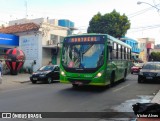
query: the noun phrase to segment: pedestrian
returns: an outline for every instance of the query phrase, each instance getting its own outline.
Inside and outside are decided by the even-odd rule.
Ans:
[[[0,60],[0,85],[2,82],[2,77],[3,67],[2,60]]]

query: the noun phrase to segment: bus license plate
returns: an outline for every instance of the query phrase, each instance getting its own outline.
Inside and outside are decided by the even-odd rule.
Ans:
[[[146,79],[153,79],[153,77],[146,77]]]
[[[75,81],[75,84],[82,85],[83,83],[79,81]]]

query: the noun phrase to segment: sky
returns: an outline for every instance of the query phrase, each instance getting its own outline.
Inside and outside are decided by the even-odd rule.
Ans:
[[[68,19],[74,22],[75,26],[78,30],[74,32],[80,33],[78,32],[86,33],[87,29],[89,25],[89,22],[92,18],[95,15],[99,12],[103,15],[112,12],[114,9],[122,15],[125,14],[128,18],[130,20],[131,26],[129,30],[127,31],[126,36],[130,38],[136,39],[139,38],[155,38],[155,40],[156,44],[160,44],[160,9],[159,12],[160,6],[156,4],[160,4],[160,0],[0,0],[0,24],[4,23],[8,23],[8,22],[13,20],[25,18],[27,16],[28,19],[41,18],[41,17],[45,18],[49,17],[49,19]],[[137,3],[138,1],[145,2],[139,5]],[[156,7],[151,7],[154,6],[157,5]]]

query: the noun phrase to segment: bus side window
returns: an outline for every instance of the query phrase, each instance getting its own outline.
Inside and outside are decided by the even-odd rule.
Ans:
[[[123,61],[124,59],[124,46],[122,46],[121,54]]]
[[[128,48],[126,48],[125,53],[126,51],[125,55],[126,53],[126,58],[128,61]]]
[[[127,52],[128,58],[129,61],[130,59],[130,49],[128,47],[128,54]]]
[[[124,59],[126,59],[126,50],[125,52],[126,48],[124,46]]]
[[[118,59],[122,59],[121,56],[121,46],[122,45],[118,44]]]
[[[117,59],[117,44],[115,43],[113,43],[113,48],[112,49],[113,53],[112,51],[113,54],[112,59]]]
[[[109,45],[108,48],[108,60],[112,60],[112,46]]]
[[[116,59],[118,59],[118,44],[116,44]]]

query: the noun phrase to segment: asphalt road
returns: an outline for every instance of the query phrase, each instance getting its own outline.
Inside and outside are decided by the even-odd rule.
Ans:
[[[76,89],[72,88],[71,84],[63,84],[56,82],[49,84],[40,83],[36,84],[32,84],[31,82],[25,83],[21,83],[14,82],[17,83],[13,87],[1,90],[0,91],[0,112],[107,112],[105,111],[112,112],[132,112],[132,108],[131,105],[137,102],[146,102],[150,101],[160,88],[160,83],[151,83],[137,84],[137,75],[130,75],[127,77],[127,81],[118,83],[114,87],[103,90],[99,88],[93,87],[84,87]],[[76,118],[78,119],[70,118],[72,119],[64,118],[53,118],[51,119],[20,119],[23,121],[49,121],[88,121],[110,121],[106,118]],[[5,119],[11,121],[17,121],[17,119]],[[4,119],[0,119],[0,120],[5,121]],[[112,121],[114,119],[109,119]],[[119,121],[119,119],[116,120]],[[130,119],[125,119],[128,120]]]

